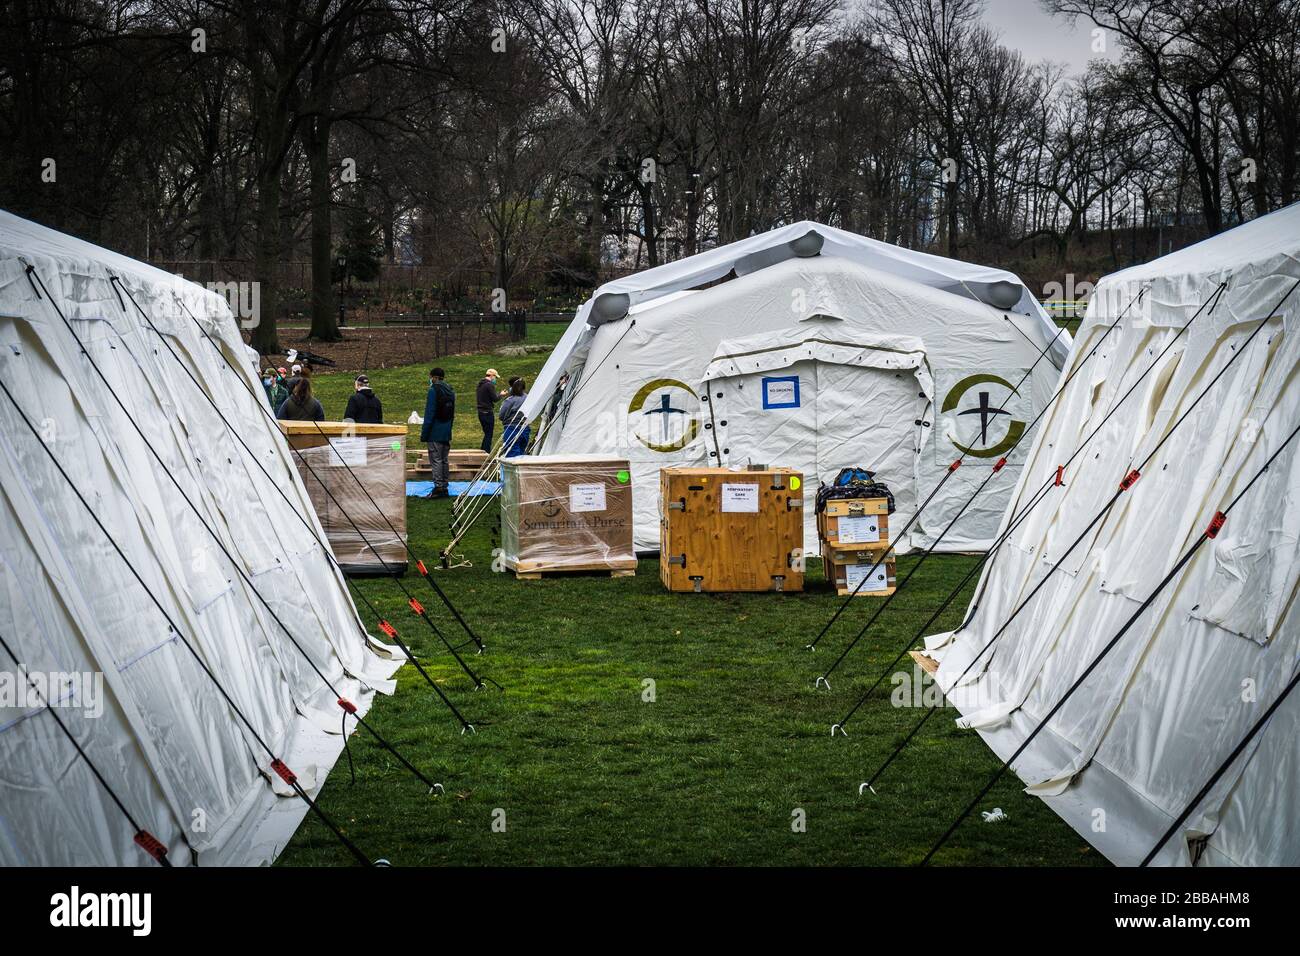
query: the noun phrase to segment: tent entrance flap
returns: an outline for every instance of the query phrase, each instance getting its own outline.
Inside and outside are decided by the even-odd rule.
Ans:
[[[900,512],[914,507],[914,486],[921,425],[930,403],[930,380],[920,348],[890,349],[845,342],[834,344],[805,342],[746,355],[732,343],[724,343],[708,369],[705,384],[713,403],[714,429],[708,443],[723,465],[733,467],[753,465],[789,467],[801,471],[810,493],[820,482],[833,480],[843,467],[867,467],[904,495],[898,503]],[[805,548],[817,548],[815,509],[805,513]]]

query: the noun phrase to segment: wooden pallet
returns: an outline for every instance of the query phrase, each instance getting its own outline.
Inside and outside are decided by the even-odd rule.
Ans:
[[[932,675],[939,669],[939,662],[930,657],[926,656],[923,652],[914,650],[909,652],[909,654],[919,667],[925,672]]]
[[[487,454],[478,449],[452,449],[449,454],[448,481],[471,481],[479,476],[479,472],[487,460]],[[408,465],[405,475],[407,480],[432,480],[432,473],[427,448],[416,455],[413,465]]]
[[[516,568],[511,570],[514,574],[517,580],[539,580],[545,577],[553,577],[571,572],[589,574],[608,574],[610,578],[630,577],[635,576],[635,567],[627,568],[611,568],[606,565],[575,565],[556,568],[524,570]]]
[[[544,578],[556,578],[571,571],[581,574],[606,574],[613,578],[633,578],[638,573],[630,568],[600,567],[556,567],[546,571],[515,571],[515,581],[538,581]]]

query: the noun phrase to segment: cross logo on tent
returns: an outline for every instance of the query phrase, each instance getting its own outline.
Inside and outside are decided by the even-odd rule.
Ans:
[[[667,378],[652,380],[641,386],[629,404],[629,425],[637,440],[653,451],[666,453],[680,450],[690,444],[698,435],[699,423],[691,407],[698,403],[698,397],[693,389],[682,381]]]
[[[956,416],[978,415],[980,427],[977,444],[965,445],[950,437],[952,444],[965,455],[978,458],[991,458],[1003,455],[1017,443],[1027,427],[1025,422],[1012,418],[1012,413],[1005,407],[1006,399],[995,405],[991,402],[991,391],[982,388],[978,393],[979,401],[977,405],[956,411]],[[948,413],[957,409],[968,391],[980,385],[994,385],[1006,388],[1008,400],[1013,394],[1018,394],[1016,388],[1000,376],[990,373],[979,373],[960,379],[947,393],[941,407],[941,412]],[[1005,436],[993,445],[989,445],[989,425],[1003,415],[1008,417],[1008,428]]]
[[[1011,414],[1006,409],[991,407],[989,403],[989,391],[979,391],[980,405],[976,408],[966,409],[957,413],[961,415],[971,415],[978,414],[980,418],[980,444],[987,444],[987,430],[990,417]]]

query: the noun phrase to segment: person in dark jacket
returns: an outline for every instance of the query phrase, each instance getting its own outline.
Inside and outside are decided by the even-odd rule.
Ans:
[[[530,436],[530,430],[520,409],[527,398],[526,381],[519,377],[511,379],[510,394],[501,405],[500,417],[504,427],[503,436],[504,457],[515,457],[525,454]]]
[[[441,367],[434,367],[430,372],[423,426],[421,432],[421,440],[427,443],[434,487],[429,496],[433,498],[447,496],[450,446],[455,409],[455,393],[451,386],[445,382],[445,372]]]
[[[276,415],[281,420],[323,421],[325,417],[322,405],[312,394],[310,378],[300,377],[290,395],[280,407]]]
[[[498,393],[495,383],[500,378],[497,370],[490,368],[476,387],[476,402],[478,418],[483,432],[481,448],[486,454],[492,451],[492,442],[495,420],[494,411],[496,402],[507,394],[504,390]]]
[[[383,423],[382,404],[370,387],[368,377],[360,374],[354,381],[354,394],[350,396],[345,410],[344,419],[360,424],[378,424]]]

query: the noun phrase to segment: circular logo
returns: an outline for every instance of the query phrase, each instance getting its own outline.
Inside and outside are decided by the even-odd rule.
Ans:
[[[943,413],[956,412],[958,435],[967,436],[964,443],[949,435],[949,441],[965,455],[978,458],[989,458],[1001,456],[1014,447],[1025,432],[1026,422],[1012,418],[1012,413],[1005,407],[1013,394],[1018,394],[1015,387],[997,374],[979,373],[960,379],[948,392],[940,408]],[[1007,429],[999,441],[992,438],[1000,432],[1003,418]]]
[[[699,398],[691,387],[678,380],[663,378],[648,381],[636,392],[628,407],[628,427],[637,440],[652,451],[667,453],[681,450],[695,440],[699,433]]]

